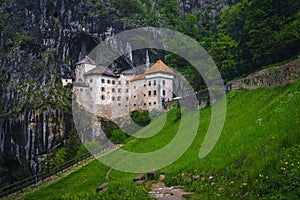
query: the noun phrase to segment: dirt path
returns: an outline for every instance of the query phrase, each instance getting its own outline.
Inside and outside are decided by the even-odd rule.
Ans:
[[[106,178],[108,181],[109,177],[110,172],[111,174],[112,168],[112,167],[109,167],[111,168],[107,171],[105,179]]]
[[[153,190],[148,193],[150,197],[155,198],[159,200],[184,200],[183,195],[192,194],[191,192],[187,192],[180,188],[176,187],[167,187],[163,181],[164,177],[164,175],[160,175],[160,182],[152,184],[151,189],[151,190]]]
[[[181,196],[188,194],[192,194],[192,193],[184,191],[183,189],[174,187],[167,187],[164,182],[160,182],[153,184],[151,188],[153,190],[149,192],[149,196],[155,198],[159,200],[180,200],[185,199]]]

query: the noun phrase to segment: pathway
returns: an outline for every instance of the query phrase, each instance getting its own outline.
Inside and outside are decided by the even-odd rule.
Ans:
[[[152,184],[151,189],[151,190],[153,190],[148,193],[150,197],[155,198],[159,200],[181,200],[185,199],[183,196],[183,195],[192,194],[194,193],[184,191],[183,189],[176,187],[167,187],[163,181],[164,177],[165,177],[164,175],[160,175],[160,182]]]

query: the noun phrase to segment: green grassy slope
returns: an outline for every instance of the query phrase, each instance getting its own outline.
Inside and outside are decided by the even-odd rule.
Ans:
[[[165,182],[169,185],[182,185],[185,190],[195,192],[187,198],[196,199],[298,199],[300,194],[300,81],[291,85],[269,89],[259,89],[251,91],[241,90],[231,91],[227,96],[227,113],[225,125],[221,136],[217,144],[210,154],[202,160],[197,157],[210,120],[210,108],[202,109],[198,133],[193,143],[183,156],[171,165],[159,171],[166,174]],[[97,161],[93,162],[70,175],[51,185],[28,195],[24,199],[146,199],[148,188],[134,184],[132,178],[136,175],[113,170],[110,175],[110,180],[105,180],[105,174],[108,168]],[[155,136],[147,139],[130,139],[124,148],[135,152],[148,152],[160,148],[169,142],[175,135],[180,122],[177,118],[178,110],[174,109],[168,113],[168,120],[161,132]],[[104,182],[110,183],[108,192],[96,194],[95,189]]]

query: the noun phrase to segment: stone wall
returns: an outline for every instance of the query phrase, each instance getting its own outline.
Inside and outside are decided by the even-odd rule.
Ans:
[[[179,102],[177,98],[176,100],[172,100],[170,101],[164,102],[164,109],[168,111],[172,109],[174,106],[179,105]]]
[[[300,75],[300,59],[291,62],[287,64],[281,66],[263,70],[250,75],[245,78],[230,82],[226,85],[226,90],[228,91],[234,89],[242,88],[252,90],[252,89],[261,88],[269,88],[287,84],[295,82],[299,79]]]

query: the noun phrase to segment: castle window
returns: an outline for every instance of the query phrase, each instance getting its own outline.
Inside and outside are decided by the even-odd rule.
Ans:
[[[112,97],[112,101],[115,101],[115,97]]]
[[[129,101],[129,97],[126,97],[126,101]]]
[[[118,84],[121,85],[121,81],[119,81]]]
[[[112,92],[116,92],[115,88],[112,88]]]
[[[166,94],[165,90],[163,90],[163,96],[167,95]]]
[[[132,87],[135,89],[136,89],[136,86]]]
[[[82,87],[81,89],[80,87],[80,91],[83,91]]]
[[[136,96],[133,97],[136,98]]]
[[[117,97],[118,101],[121,101],[121,96],[119,96]]]
[[[156,85],[156,80],[154,80],[153,83],[153,85]]]
[[[151,91],[148,91],[148,96],[151,96]]]
[[[149,81],[148,84],[148,86],[151,86],[151,81]]]
[[[144,87],[146,87],[146,84],[144,84]]]
[[[101,87],[101,91],[104,92],[105,92],[105,87]]]
[[[121,103],[118,103],[118,106],[121,106]]]
[[[144,98],[146,95],[147,94],[144,94]]]
[[[90,79],[89,82],[92,83],[93,81],[93,79]],[[66,81],[67,83],[67,80]]]
[[[121,88],[118,88],[118,93],[121,93]]]
[[[133,105],[136,106],[136,104]]]
[[[165,80],[163,80],[163,85],[165,85]]]
[[[154,96],[158,95],[156,94],[156,90],[154,90],[153,93]]]
[[[129,84],[129,81],[126,81],[126,84]]]
[[[101,79],[101,82],[104,83],[105,83],[105,79]]]
[[[144,106],[146,106],[146,103],[144,103]]]
[[[112,83],[111,82],[108,78],[107,83],[108,84]]]
[[[154,105],[156,105],[156,102],[153,102]]]
[[[105,100],[105,95],[101,95],[101,100]]]
[[[151,106],[151,102],[149,102],[150,107]]]
[[[92,87],[90,87],[90,91],[92,91]]]
[[[129,89],[126,89],[126,93],[130,92],[129,91]]]
[[[112,84],[115,85],[115,80],[112,80]]]

